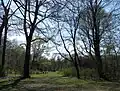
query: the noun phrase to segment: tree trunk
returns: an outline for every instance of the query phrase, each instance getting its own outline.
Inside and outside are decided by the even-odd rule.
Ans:
[[[76,70],[77,74],[77,78],[80,79],[80,75],[79,70],[77,57],[76,51],[75,49],[75,53],[74,57],[75,55],[74,60],[75,62],[74,63]]]
[[[96,44],[95,51],[95,55],[97,63],[97,67],[98,73],[100,78],[103,78],[103,71],[102,73],[103,69],[102,71],[103,68],[102,61],[100,53],[100,49],[98,44]]]
[[[79,60],[77,58],[77,54],[75,49],[74,47],[75,55],[74,61],[76,62],[74,62],[77,74],[77,78],[80,79],[79,67],[78,64],[79,66],[78,62]]]
[[[1,45],[2,39],[2,35],[4,26],[4,21],[0,27],[0,47]]]
[[[7,32],[8,28],[6,23],[5,29],[4,38],[3,48],[2,59],[2,63],[0,73],[1,71],[0,76],[3,77],[5,76],[4,64],[5,66],[5,60],[6,48],[7,36]]]
[[[110,81],[109,78],[106,77],[103,71],[103,66],[102,59],[100,53],[100,49],[99,42],[96,42],[95,47],[95,55],[97,63],[97,67],[99,78],[101,78],[105,80]]]
[[[76,59],[74,65],[75,65],[75,69],[76,67],[77,78],[80,79],[79,69]]]
[[[29,67],[30,60],[30,56],[31,44],[31,38],[29,36],[26,41],[27,42],[26,47],[25,59],[24,66],[24,71],[23,78],[30,78]]]
[[[74,53],[75,53],[74,56],[75,66],[77,74],[77,78],[80,79],[80,75],[79,70],[80,66],[79,62],[80,63],[79,57],[77,53],[76,46],[76,35],[77,29],[75,29],[74,34],[73,41]]]

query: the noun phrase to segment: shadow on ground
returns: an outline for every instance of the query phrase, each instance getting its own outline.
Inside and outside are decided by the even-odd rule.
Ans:
[[[9,80],[1,81],[0,84],[1,84],[0,87],[0,91],[3,89],[6,89],[10,87],[14,88],[14,86],[15,86],[22,80],[24,80],[22,78],[18,78],[14,80]]]
[[[3,83],[8,83],[6,84],[5,84],[1,86],[0,87],[0,91],[120,91],[120,85],[119,83],[111,82],[99,82],[91,81],[79,80],[75,78],[61,77],[62,76],[55,77],[51,77],[45,76],[47,77],[33,77],[29,79],[25,79],[25,80],[18,79],[10,83],[4,82],[3,80]]]

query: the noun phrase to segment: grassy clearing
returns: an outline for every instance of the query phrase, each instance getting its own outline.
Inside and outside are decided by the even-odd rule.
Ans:
[[[59,74],[57,73],[59,72],[50,72],[47,74],[33,74],[31,75],[32,79],[34,76],[35,78],[37,77],[41,78],[40,77],[44,78],[45,77],[59,77],[63,75]]]
[[[8,87],[8,88],[6,87],[1,89],[0,91],[120,91],[120,85],[119,83],[111,82],[99,82],[88,80],[79,80],[75,78],[63,77],[59,74],[56,73],[58,72],[50,72],[47,74],[32,74],[30,79],[26,79],[19,82],[16,86],[12,87]],[[9,83],[9,79],[0,79],[0,88],[4,85]]]

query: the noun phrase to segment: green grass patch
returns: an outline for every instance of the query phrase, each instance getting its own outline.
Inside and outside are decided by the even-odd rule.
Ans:
[[[63,75],[56,73],[58,72],[49,72],[45,74],[31,74],[31,77],[37,77],[41,78],[42,77],[58,77]]]
[[[56,72],[48,72],[48,74],[31,74],[31,78],[20,81],[15,87],[11,87],[7,88],[6,87],[2,90],[0,90],[1,91],[120,91],[120,84],[116,82],[107,82],[103,81],[103,82],[98,81],[86,80],[79,79],[79,81],[77,78],[73,77],[64,77]],[[3,83],[4,83],[4,85],[9,83],[9,79],[0,79],[0,82]]]

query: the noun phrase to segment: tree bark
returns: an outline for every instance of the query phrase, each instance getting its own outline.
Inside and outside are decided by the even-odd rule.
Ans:
[[[103,73],[102,70],[103,72],[102,67],[103,69],[102,61],[100,53],[100,49],[99,44],[96,43],[95,46],[95,55],[97,63],[97,67],[98,73],[100,78],[103,78]]]
[[[30,78],[29,72],[30,74],[29,69],[30,57],[31,43],[31,38],[29,37],[27,37],[26,43],[27,41],[26,47],[25,60],[24,65],[24,69],[23,78]]]
[[[5,60],[6,48],[7,36],[7,32],[8,28],[6,23],[5,27],[4,40],[3,47],[2,60],[1,71],[0,76],[3,77],[5,76],[5,69],[4,71]]]
[[[100,45],[99,41],[97,41],[94,46],[95,46],[95,47],[94,51],[95,49],[95,54],[97,65],[98,74],[100,79],[101,79],[101,78],[105,80],[110,81],[110,79],[106,77],[103,71],[103,66],[102,59],[100,53]]]
[[[74,56],[75,66],[77,74],[77,78],[80,79],[79,67],[80,65],[78,67],[78,61],[80,61],[77,53],[75,44],[75,40],[74,38],[74,43],[73,44],[75,55]]]
[[[79,68],[76,60],[73,60],[76,62],[74,63],[76,70],[78,80],[79,78],[80,80]]]
[[[4,27],[4,22],[2,22],[2,25],[0,27],[0,47],[1,45],[2,39],[2,35]]]

